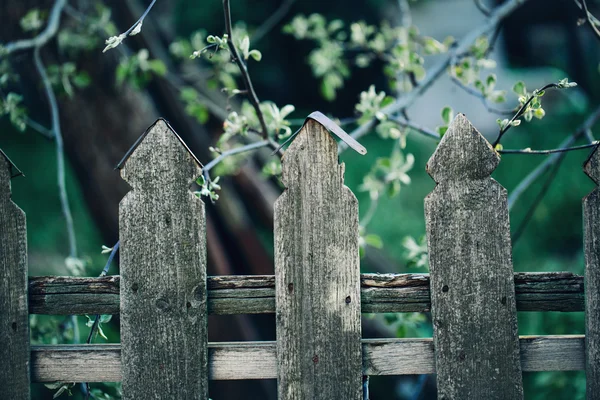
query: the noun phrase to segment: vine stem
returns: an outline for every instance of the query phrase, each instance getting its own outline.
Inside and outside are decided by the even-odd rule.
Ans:
[[[260,109],[259,101],[248,72],[247,67],[243,60],[239,55],[238,51],[234,43],[230,5],[230,0],[223,0],[223,4],[225,21],[225,28],[228,35],[228,46],[232,56],[233,60],[237,65],[241,73],[242,79],[246,88],[249,99],[256,113],[260,123],[262,131],[261,134],[264,139],[268,139],[268,132],[263,113]]]

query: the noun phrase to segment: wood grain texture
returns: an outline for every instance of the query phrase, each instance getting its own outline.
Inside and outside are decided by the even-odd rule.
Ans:
[[[103,277],[29,277],[29,313],[34,314],[62,315],[83,314],[119,314],[119,298],[120,276],[107,276]],[[361,274],[361,309],[363,313],[402,312],[425,312],[430,310],[429,274]],[[569,272],[536,272],[532,273],[515,273],[514,278],[518,311],[584,311],[584,290],[583,277]],[[245,314],[266,314],[275,312],[275,279],[273,275],[208,276],[208,290],[208,313],[218,315]]]
[[[343,183],[344,166],[337,163],[337,144],[324,127],[314,120],[308,120],[282,158],[282,179],[287,189],[276,202],[274,214],[277,350],[278,360],[278,400],[329,400],[333,399],[362,400],[360,279],[358,237],[358,205],[355,196]]]
[[[583,203],[584,244],[585,258],[585,288],[586,324],[586,399],[600,400],[600,191],[596,187],[589,195],[584,198]],[[584,165],[584,172],[598,185],[600,181],[600,153],[596,147]]]
[[[31,356],[33,382],[53,382],[57,381],[80,382],[109,382],[121,380],[121,368],[120,345],[116,344],[33,346]],[[435,373],[434,350],[432,339],[362,339],[363,374],[372,376],[428,374]],[[273,379],[277,378],[277,347],[274,341],[268,342],[235,342],[209,343],[209,379],[216,380]],[[566,371],[583,370],[585,366],[585,340],[583,335],[571,335],[567,336],[525,336],[520,338],[521,358],[522,369],[527,372],[550,371]]]
[[[27,289],[27,250],[25,213],[11,200],[10,173],[10,164],[6,158],[0,154],[0,357],[5,367],[0,368],[0,399],[30,399],[29,368],[30,347],[29,342],[29,319]]]
[[[120,174],[133,188],[120,203],[120,261],[121,331],[124,399],[208,399],[207,309],[205,226],[204,204],[188,188],[201,171],[198,163],[173,130],[162,120],[158,120],[145,134],[142,140],[125,161]]]
[[[516,313],[516,306],[506,190],[489,176],[499,163],[499,156],[463,115],[459,114],[453,121],[427,165],[427,170],[438,185],[424,200],[430,265],[432,314],[439,399],[512,399],[522,399],[523,395]]]

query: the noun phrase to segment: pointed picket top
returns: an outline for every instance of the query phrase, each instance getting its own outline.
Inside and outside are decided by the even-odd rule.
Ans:
[[[361,322],[358,203],[353,193],[343,184],[344,165],[338,163],[338,147],[336,141],[323,124],[311,117],[306,122],[282,157],[282,177],[287,189],[276,201],[274,207],[274,223],[278,394],[278,400],[296,400],[301,399],[328,400],[333,399],[362,400]]]
[[[201,173],[202,163],[198,160],[185,143],[165,119],[160,118],[145,131],[128,151],[116,168],[121,170],[121,177],[134,187],[155,186],[180,181],[180,183],[191,184]]]
[[[24,176],[24,175],[3,151],[0,148],[0,156],[5,159],[8,165],[7,164],[7,168],[9,171],[9,177],[12,178],[19,176]]]
[[[310,179],[319,179],[319,176],[326,175],[335,170],[339,170],[339,177],[343,182],[344,164],[338,164],[337,142],[334,139],[328,132],[327,128],[317,121],[313,119],[307,119],[305,123],[282,157],[282,180],[286,187],[295,186],[299,185],[301,175],[309,174]],[[319,166],[316,168],[309,168],[314,165]]]
[[[600,145],[596,146],[584,164],[583,168],[586,175],[592,179],[596,184],[596,185],[600,185],[600,152],[597,150]]]
[[[427,163],[427,173],[438,183],[448,180],[469,179],[469,180],[482,179],[490,176],[500,162],[500,157],[490,144],[469,121],[462,112],[455,117],[439,144],[436,150]]]

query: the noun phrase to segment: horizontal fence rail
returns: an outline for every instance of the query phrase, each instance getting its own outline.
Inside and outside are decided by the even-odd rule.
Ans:
[[[121,380],[121,353],[119,344],[99,344],[95,345],[54,345],[32,346],[31,360],[32,382],[53,382],[57,381],[80,382],[115,382]],[[397,375],[430,374],[435,373],[434,352],[432,339],[362,339],[363,373],[367,375]],[[209,380],[234,380],[275,379],[277,375],[276,350],[276,341],[266,342],[229,342],[209,343]],[[583,370],[585,365],[584,335],[571,335],[567,336],[520,336],[521,362],[523,371],[560,371]]]
[[[120,276],[106,276],[97,278],[67,277],[29,277],[29,311],[33,314],[62,315],[83,314],[119,314]],[[404,312],[427,312],[430,308],[429,274],[361,274],[361,297],[363,313]],[[561,311],[565,312],[584,311],[584,294],[583,277],[569,272],[515,273],[515,284],[517,307],[518,311]],[[275,283],[274,276],[255,275],[251,276],[208,276],[208,310],[210,314],[219,315],[275,313]]]

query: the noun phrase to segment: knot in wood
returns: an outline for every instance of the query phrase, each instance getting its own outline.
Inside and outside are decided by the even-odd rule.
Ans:
[[[458,114],[450,125],[446,133],[441,140],[436,150],[427,163],[427,173],[438,183],[446,181],[471,180],[483,179],[489,177],[499,163],[500,159],[499,155],[463,114]]]

